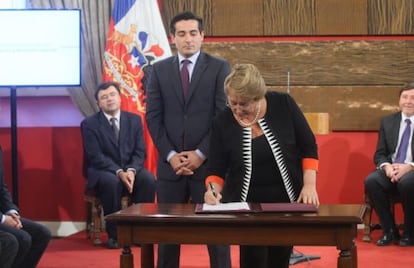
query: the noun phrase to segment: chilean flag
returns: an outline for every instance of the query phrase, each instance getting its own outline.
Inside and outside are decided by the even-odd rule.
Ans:
[[[156,174],[157,156],[156,148],[153,143],[146,125],[145,116],[146,105],[145,102],[145,83],[150,66],[155,62],[171,55],[171,51],[163,24],[158,6],[157,0],[115,0],[109,27],[108,35],[104,57],[104,66],[103,81],[115,81],[119,83],[121,87],[121,109],[139,114],[141,116],[144,129],[144,136],[146,144],[147,156],[145,167],[154,174]]]

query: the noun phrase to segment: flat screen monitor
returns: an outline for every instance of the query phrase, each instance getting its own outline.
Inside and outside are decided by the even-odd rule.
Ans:
[[[48,9],[43,10],[35,9],[27,9],[4,10],[0,9],[0,87],[27,87],[58,86],[79,86],[81,82],[81,34],[80,13],[80,9],[60,10]]]

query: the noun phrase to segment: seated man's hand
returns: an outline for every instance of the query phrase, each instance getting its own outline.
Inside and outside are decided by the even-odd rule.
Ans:
[[[21,222],[20,220],[20,216],[19,216],[15,214],[8,214],[10,215],[6,215],[4,223],[5,224],[12,227],[19,229],[21,229],[23,227]]]
[[[135,176],[134,172],[130,171],[120,171],[119,173],[118,171],[118,176],[123,183],[127,189],[128,193],[132,193],[135,177]]]
[[[392,176],[390,177],[391,181],[392,182],[396,183],[400,181],[401,177],[402,177],[410,171],[414,170],[413,169],[413,168],[410,164],[406,164],[394,163],[392,165],[393,170],[392,171]]]

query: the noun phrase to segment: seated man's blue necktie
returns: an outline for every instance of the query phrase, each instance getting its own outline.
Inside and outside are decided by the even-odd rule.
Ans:
[[[411,123],[410,119],[406,119],[405,122],[406,122],[406,126],[404,130],[403,134],[401,138],[400,146],[399,146],[395,161],[397,163],[404,163],[406,158],[407,151],[410,138],[411,129],[410,125]]]

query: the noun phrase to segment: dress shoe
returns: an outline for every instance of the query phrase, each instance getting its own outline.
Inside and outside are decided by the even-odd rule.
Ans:
[[[403,234],[403,235],[399,242],[399,246],[403,247],[412,246],[413,244],[413,242],[410,236],[406,234]]]
[[[400,239],[400,234],[399,236],[398,230],[392,230],[388,232],[384,232],[383,236],[376,242],[377,246],[387,246],[392,244],[396,241]]]
[[[106,247],[109,249],[119,249],[119,246],[117,240],[112,238],[109,238],[106,244]]]

